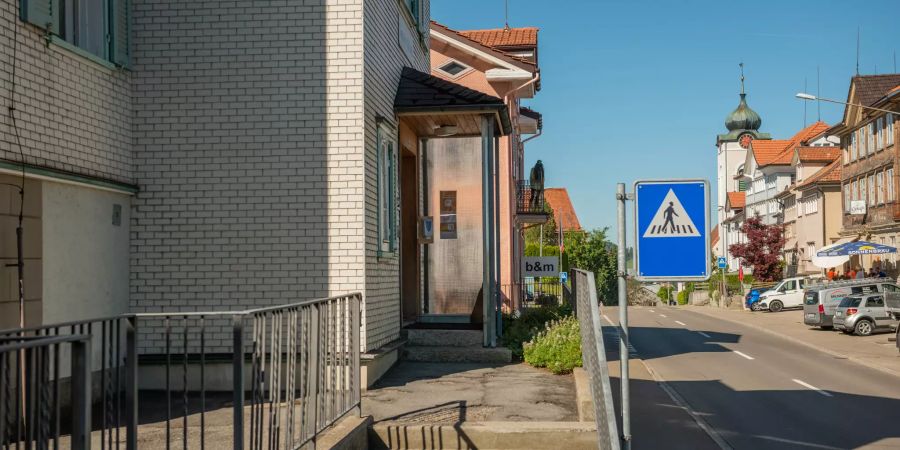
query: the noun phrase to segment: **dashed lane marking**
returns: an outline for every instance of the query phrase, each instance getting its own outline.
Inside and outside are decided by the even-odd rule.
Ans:
[[[675,320],[677,321],[674,322],[682,326],[686,326],[686,324],[680,321]]]
[[[659,314],[660,317],[667,318],[667,316],[663,314]]]
[[[753,360],[756,359],[746,354],[736,350],[733,350],[733,352],[749,360]]]
[[[795,379],[791,380],[800,385],[817,392],[818,393],[827,397],[832,397],[834,396],[830,393],[814,386],[805,382],[801,380]]]
[[[655,310],[651,309],[648,310],[652,313],[655,313]]]

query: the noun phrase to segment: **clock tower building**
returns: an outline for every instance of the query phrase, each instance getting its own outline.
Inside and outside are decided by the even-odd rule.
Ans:
[[[760,116],[748,106],[746,99],[747,95],[744,90],[743,64],[741,64],[741,89],[739,106],[726,117],[725,123],[728,133],[717,135],[717,179],[716,183],[717,199],[717,223],[719,227],[719,248],[715,249],[718,255],[726,255],[726,250],[732,242],[727,242],[728,231],[723,226],[723,221],[727,219],[725,209],[727,192],[741,192],[746,190],[745,182],[737,180],[737,176],[743,173],[746,154],[753,140],[766,140],[771,139],[770,134],[758,132],[762,122]],[[733,259],[729,256],[728,260]]]

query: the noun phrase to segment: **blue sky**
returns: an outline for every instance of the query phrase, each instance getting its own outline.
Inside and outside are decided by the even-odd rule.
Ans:
[[[545,165],[548,186],[567,188],[584,228],[615,227],[614,184],[645,178],[704,178],[715,181],[715,135],[724,132],[724,117],[738,105],[739,62],[744,61],[749,105],[763,118],[762,131],[786,139],[804,125],[804,104],[793,95],[803,89],[805,78],[810,92],[815,93],[817,65],[820,69],[821,96],[845,101],[850,77],[855,73],[857,25],[861,28],[860,74],[894,73],[894,52],[900,53],[900,28],[896,24],[899,0],[836,1],[821,0],[763,1],[683,1],[509,0],[509,26],[538,26],[542,91],[526,103],[544,114],[544,135],[526,144],[526,161],[529,167],[539,158]],[[497,28],[504,24],[504,0],[431,0],[432,18],[454,29]],[[822,103],[821,119],[831,124],[841,119],[841,106]],[[807,123],[817,118],[816,104],[807,104]]]

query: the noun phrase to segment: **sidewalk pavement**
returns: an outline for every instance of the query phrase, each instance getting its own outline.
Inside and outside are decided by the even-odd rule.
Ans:
[[[725,309],[711,307],[683,306],[680,308],[735,323],[752,327],[756,329],[826,353],[838,358],[851,360],[861,365],[900,377],[900,354],[894,342],[888,342],[891,333],[880,333],[869,336],[846,335],[837,331],[814,328],[803,324],[803,310],[786,310],[778,313]]]

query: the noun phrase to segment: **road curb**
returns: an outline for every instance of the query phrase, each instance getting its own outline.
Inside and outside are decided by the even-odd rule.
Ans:
[[[826,347],[817,346],[806,341],[789,339],[782,334],[761,326],[751,323],[736,320],[732,318],[703,311],[703,307],[690,307],[685,310],[697,312],[706,316],[749,327],[789,342],[801,345],[808,348],[827,354],[831,356],[848,360],[877,371],[898,377],[900,377],[900,371],[873,364],[866,360],[853,356],[844,354],[830,349]],[[666,308],[679,309],[666,306],[662,306]]]

